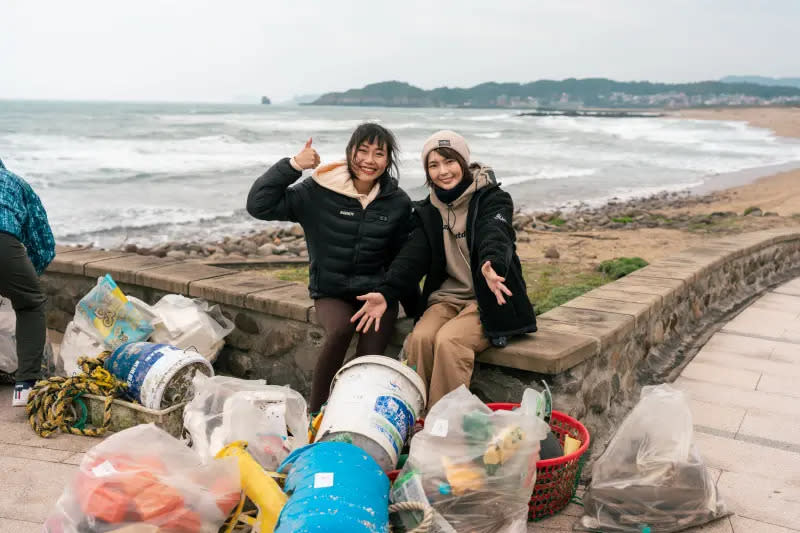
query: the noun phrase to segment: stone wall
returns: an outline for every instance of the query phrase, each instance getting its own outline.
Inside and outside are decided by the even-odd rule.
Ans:
[[[611,430],[637,399],[641,384],[671,380],[720,322],[767,288],[800,273],[800,232],[788,229],[753,233],[714,241],[653,264],[539,316],[539,332],[514,341],[502,350],[490,349],[478,356],[471,389],[486,401],[519,401],[525,388],[546,380],[555,394],[555,407],[582,420],[594,435],[594,454],[603,449]],[[125,292],[152,304],[170,291],[218,303],[236,326],[216,364],[219,371],[246,378],[266,378],[270,383],[287,384],[307,395],[316,355],[324,336],[305,286],[273,280],[255,272],[242,272],[175,260],[115,252],[60,249],[56,259],[42,278],[50,299],[48,327],[63,331],[79,299],[93,286],[97,277],[109,272]],[[407,319],[398,325],[389,355],[395,355],[411,325]]]

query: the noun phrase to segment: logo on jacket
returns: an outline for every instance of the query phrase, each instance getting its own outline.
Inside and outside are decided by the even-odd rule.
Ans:
[[[353,211],[341,210],[339,212],[340,215],[349,216],[355,216],[355,214]]]
[[[503,217],[501,213],[497,213],[494,218],[497,220],[508,223],[507,222],[506,219]]]

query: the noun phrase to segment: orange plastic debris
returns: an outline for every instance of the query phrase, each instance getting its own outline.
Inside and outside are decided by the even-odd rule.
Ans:
[[[195,533],[201,530],[202,524],[200,516],[196,513],[187,508],[183,508],[169,516],[169,520],[160,525],[160,531],[166,533]]]

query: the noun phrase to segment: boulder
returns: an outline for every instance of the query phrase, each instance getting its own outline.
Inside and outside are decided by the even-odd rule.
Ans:
[[[556,259],[560,258],[560,254],[558,251],[555,246],[550,246],[545,250],[544,254],[545,258],[552,259]]]

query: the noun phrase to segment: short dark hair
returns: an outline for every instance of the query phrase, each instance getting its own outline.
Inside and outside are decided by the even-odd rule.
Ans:
[[[435,148],[431,151],[437,153],[446,159],[452,159],[458,162],[462,171],[462,179],[471,176],[471,172],[469,169],[469,165],[462,155],[452,148],[448,147],[438,147],[440,148]],[[426,159],[424,167],[427,185],[433,185],[428,170],[428,162]],[[430,158],[430,152],[427,157]]]
[[[395,137],[387,128],[375,123],[363,123],[356,128],[351,136],[346,148],[346,153],[348,165],[353,175],[351,164],[354,151],[363,143],[373,144],[374,143],[385,150],[387,155],[387,167],[386,172],[390,177],[399,178],[399,170],[397,162],[399,158],[399,146]]]

